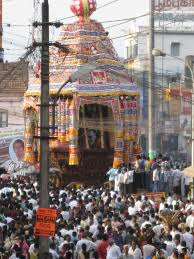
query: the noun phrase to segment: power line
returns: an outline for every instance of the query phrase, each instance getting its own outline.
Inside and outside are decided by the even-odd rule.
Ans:
[[[112,1],[111,1],[102,5],[98,7],[97,7],[96,11],[107,6],[119,1],[120,0],[114,0]],[[59,19],[58,19],[52,22],[57,22],[70,19],[75,17],[76,16],[72,15],[71,16]]]

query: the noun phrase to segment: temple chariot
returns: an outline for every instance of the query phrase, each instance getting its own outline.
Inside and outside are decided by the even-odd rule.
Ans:
[[[62,26],[57,41],[69,49],[68,53],[55,47],[51,47],[50,52],[50,103],[53,103],[57,92],[60,87],[69,77],[76,70],[90,62],[94,62],[98,64],[98,68],[93,71],[89,74],[73,83],[69,83],[63,88],[57,101],[57,105],[54,112],[55,120],[55,124],[52,123],[53,109],[51,104],[50,111],[50,122],[49,133],[51,138],[50,143],[50,166],[57,168],[61,173],[60,180],[69,183],[74,181],[101,184],[105,179],[105,174],[109,167],[118,167],[123,163],[127,164],[140,151],[138,143],[139,135],[138,130],[139,110],[139,92],[137,88],[131,81],[127,71],[119,58],[107,33],[101,23],[90,18],[91,14],[95,11],[97,7],[96,0],[72,0],[71,11],[79,18],[76,22]],[[40,103],[40,86],[41,82],[40,77],[34,76],[30,82],[27,92],[25,94],[24,108],[25,114],[25,160],[33,164],[39,162],[39,141],[35,138],[39,133],[39,129],[40,113],[38,104]]]

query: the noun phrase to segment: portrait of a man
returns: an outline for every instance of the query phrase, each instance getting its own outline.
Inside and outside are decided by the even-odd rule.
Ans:
[[[23,161],[24,157],[24,143],[23,139],[19,138],[15,139],[10,143],[9,151],[10,157],[12,161],[17,162]]]
[[[22,161],[24,157],[24,141],[20,139],[17,139],[13,144],[13,149],[17,158],[18,161]]]

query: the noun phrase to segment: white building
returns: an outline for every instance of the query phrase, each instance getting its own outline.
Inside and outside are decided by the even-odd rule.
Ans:
[[[178,25],[170,26],[168,25],[161,29],[156,28],[155,33],[155,48],[162,50],[162,51],[168,55],[164,58],[160,57],[155,57],[155,69],[156,73],[161,74],[162,72],[169,75],[184,74],[185,66],[184,61],[186,56],[190,55],[194,55],[194,49],[193,45],[194,39],[194,26],[182,26]],[[131,68],[137,71],[148,71],[149,51],[149,38],[148,27],[139,26],[139,27],[131,29],[129,33],[129,38],[125,42],[125,58],[133,61]]]
[[[183,103],[181,93],[181,88],[185,86],[185,65],[184,61],[186,56],[190,55],[194,55],[194,23],[190,22],[173,22],[157,20],[155,23],[155,48],[159,49],[166,53],[166,57],[155,57],[155,90],[154,94],[155,106],[155,126],[154,130],[157,136],[157,140],[158,142],[156,146],[160,147],[160,151],[171,151],[166,149],[164,145],[169,146],[169,140],[168,135],[175,143],[177,138],[177,150],[185,152],[187,147],[189,149],[188,144],[191,131],[190,132],[191,114],[184,114],[183,109]],[[126,63],[132,75],[139,86],[143,88],[143,103],[142,134],[146,136],[147,126],[147,116],[146,112],[147,108],[147,92],[148,82],[149,60],[149,28],[145,26],[140,26],[136,27],[132,26],[129,30],[129,36],[125,41],[125,55]],[[180,87],[180,92],[179,102],[176,100],[169,102],[171,107],[174,101],[174,110],[165,103],[163,97],[164,89],[168,87],[172,82],[178,87]],[[169,17],[170,14],[164,14]]]

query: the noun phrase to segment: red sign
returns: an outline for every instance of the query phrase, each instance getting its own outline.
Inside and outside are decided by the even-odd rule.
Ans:
[[[171,89],[170,90],[170,96],[173,97],[179,97],[180,95],[180,88],[173,88]]]
[[[183,114],[187,115],[191,115],[192,109],[191,104],[192,98],[191,100],[192,94],[190,89],[183,89],[182,92],[182,103],[183,111],[182,109]]]
[[[48,236],[53,236],[55,235],[56,227],[56,220],[57,214],[55,209],[39,208],[37,211],[36,216],[35,231],[35,235],[38,236],[44,236],[44,237]]]

